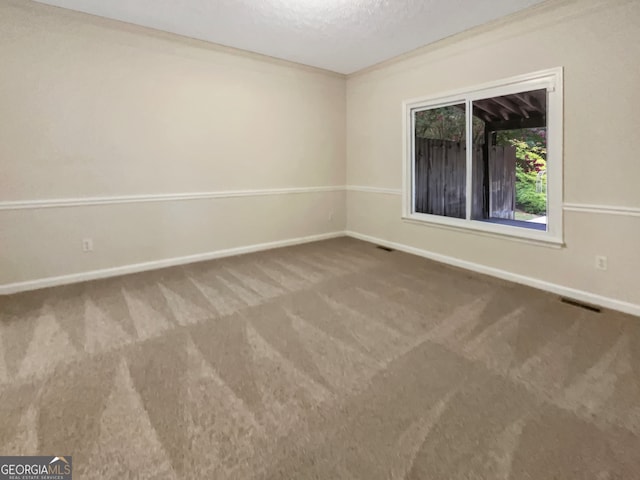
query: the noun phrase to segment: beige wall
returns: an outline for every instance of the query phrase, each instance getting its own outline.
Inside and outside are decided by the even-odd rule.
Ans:
[[[336,186],[345,184],[345,80],[342,76],[112,21],[20,0],[0,0],[0,285],[62,275],[345,230],[345,194],[341,190],[282,195],[55,208],[8,210],[6,202],[57,199]],[[81,239],[94,238],[94,253],[81,253]]]
[[[347,83],[347,183],[351,185],[400,189],[402,182],[402,101],[557,66],[565,67],[564,202],[572,204],[588,204],[640,208],[640,165],[638,141],[640,126],[640,2],[627,0],[550,1],[541,7],[512,17],[498,23],[456,36],[376,68],[350,76]],[[348,230],[490,267],[640,305],[640,216],[565,211],[564,232],[566,248],[557,249],[430,226],[409,224],[401,220],[401,196],[353,191],[348,193],[347,224]],[[604,272],[595,270],[595,255],[607,255],[610,267]]]
[[[640,130],[640,2],[629,0],[560,0],[444,41],[349,78],[154,31],[19,0],[0,1],[0,285],[192,255],[347,230],[512,273],[640,305],[640,216],[565,211],[565,248],[557,249],[401,221],[401,197],[396,194],[340,190],[343,185],[400,189],[402,166],[401,101],[556,66],[565,66],[565,172],[564,201],[569,204],[640,208],[640,164],[636,139]],[[293,194],[44,208],[13,209],[11,202],[43,200],[317,187],[337,189]],[[608,256],[608,272],[594,270],[594,255]],[[81,253],[81,239],[94,238],[95,252]]]

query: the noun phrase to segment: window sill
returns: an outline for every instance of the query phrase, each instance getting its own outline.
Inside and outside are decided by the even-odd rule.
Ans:
[[[491,219],[477,220],[483,223],[502,225],[519,228],[520,229],[524,228],[530,231],[538,231],[546,233],[547,229],[546,230],[547,225],[543,223],[537,223],[520,220],[514,220],[495,218],[489,218]]]
[[[407,223],[446,229],[476,235],[485,236],[535,245],[559,249],[564,247],[565,245],[561,237],[559,238],[553,236],[547,232],[531,229],[500,224],[491,222],[468,220],[423,214],[403,215],[402,220]]]

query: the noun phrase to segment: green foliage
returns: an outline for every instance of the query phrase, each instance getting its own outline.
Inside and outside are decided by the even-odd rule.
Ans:
[[[526,172],[538,172],[546,170],[546,158],[547,154],[546,143],[546,128],[525,128],[527,129],[509,130],[498,132],[496,138],[496,144],[505,146],[510,145],[516,147],[516,152],[517,164]]]
[[[547,205],[546,190],[546,175],[542,177],[542,192],[538,192],[536,185],[538,176],[536,172],[525,172],[521,165],[516,165],[516,208],[527,213],[545,215]]]
[[[450,141],[457,142],[462,142],[466,140],[466,118],[464,105],[452,106],[435,108],[421,111],[415,113],[415,135],[420,138],[424,138]],[[482,143],[484,134],[484,122],[475,116],[473,118],[473,139],[474,143]]]
[[[464,108],[460,108],[453,106],[449,106],[416,112],[415,117],[415,135],[421,138],[425,138],[452,141],[457,142],[464,141],[466,124],[465,112]]]
[[[547,206],[546,187],[546,175],[542,175],[541,180],[540,191],[538,191],[537,182],[539,172],[545,172],[547,168],[546,161],[546,128],[528,128],[524,129],[503,131],[497,133],[496,140],[497,145],[510,145],[516,148],[516,208],[527,213],[545,215]]]

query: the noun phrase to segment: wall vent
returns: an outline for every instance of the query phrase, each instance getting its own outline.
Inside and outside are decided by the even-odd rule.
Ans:
[[[577,307],[585,309],[593,312],[600,313],[601,311],[602,310],[598,307],[587,304],[571,299],[565,298],[561,298],[561,302]]]

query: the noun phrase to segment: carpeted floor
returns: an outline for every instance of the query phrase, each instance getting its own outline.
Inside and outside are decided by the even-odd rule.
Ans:
[[[344,238],[244,256],[0,298],[0,454],[73,455],[74,478],[225,479],[518,479],[585,479],[604,480],[640,478],[640,319],[610,312],[594,313],[562,303],[552,295],[444,266],[397,252],[384,252],[365,242]]]

